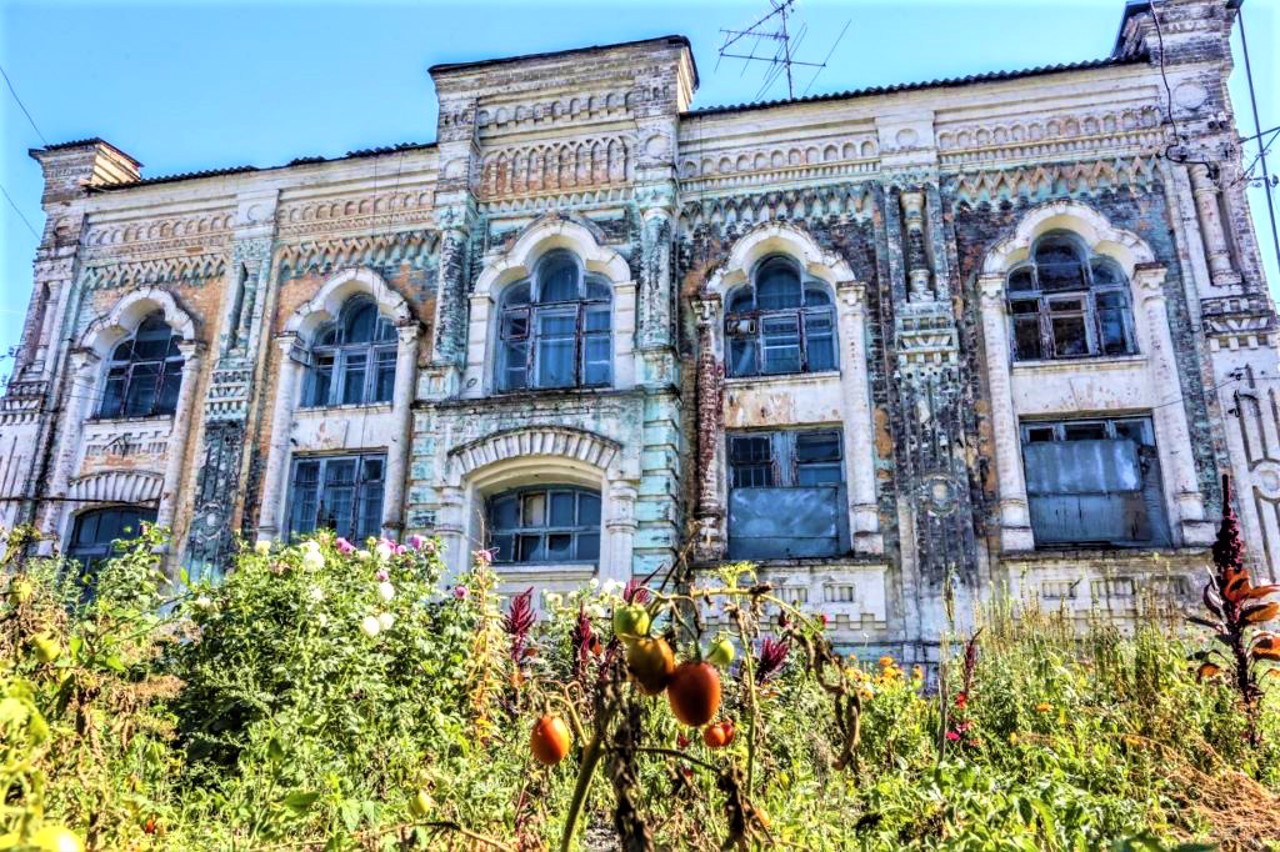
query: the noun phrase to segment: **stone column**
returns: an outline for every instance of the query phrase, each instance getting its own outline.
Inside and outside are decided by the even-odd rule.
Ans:
[[[177,400],[168,442],[166,463],[156,522],[157,526],[171,528],[177,511],[185,462],[187,443],[194,426],[193,421],[194,402],[199,376],[203,344],[197,341],[187,340],[177,344],[184,358],[179,395]]]
[[[874,423],[867,372],[865,283],[846,280],[837,287],[842,306],[840,335],[844,342],[848,357],[841,366],[841,378],[845,407],[845,432],[846,478],[848,482],[852,515],[852,544],[855,552],[865,554],[879,554],[883,552],[876,495],[876,477],[874,443]]]
[[[271,439],[265,471],[257,535],[258,540],[276,540],[282,534],[283,497],[287,464],[290,453],[290,440],[302,366],[292,355],[297,342],[297,335],[292,332],[278,335],[275,341],[280,351],[280,364],[272,418]]]
[[[1212,544],[1214,537],[1213,525],[1205,520],[1203,495],[1200,491],[1185,408],[1182,402],[1182,384],[1169,322],[1164,284],[1167,272],[1166,267],[1160,264],[1138,265],[1133,276],[1147,330],[1146,344],[1149,360],[1150,381],[1154,390],[1153,423],[1157,432],[1157,444],[1166,491],[1173,496],[1172,519],[1175,529],[1175,541],[1188,546]]]
[[[696,453],[697,498],[696,517],[699,528],[695,554],[698,559],[711,561],[723,558],[727,544],[724,533],[725,507],[722,500],[723,465],[722,461],[724,364],[718,356],[717,327],[722,322],[720,296],[713,294],[695,301],[694,305],[697,315],[696,435],[695,439]]]
[[[83,425],[99,396],[98,372],[101,358],[91,348],[74,349],[69,355],[66,379],[68,385],[65,391],[66,413],[61,423],[53,425],[58,435],[54,465],[50,477],[49,487],[44,493],[53,498],[65,497],[69,483],[75,474],[77,457],[82,444]],[[56,502],[45,502],[41,528],[46,535],[56,538],[59,534],[58,521],[63,515],[63,505]]]
[[[625,482],[614,482],[608,487],[607,504],[608,517],[605,525],[608,535],[608,559],[600,567],[598,574],[601,580],[613,579],[625,583],[631,579],[633,571],[632,562],[634,537],[637,527],[635,515],[637,489]]]
[[[398,342],[393,401],[395,428],[388,450],[385,493],[382,527],[385,536],[399,540],[404,528],[405,493],[412,440],[412,409],[415,396],[417,357],[421,325],[415,321],[398,326]]]
[[[1206,165],[1198,164],[1190,167],[1189,174],[1212,279],[1214,286],[1228,286],[1240,283],[1241,277],[1233,268],[1230,250],[1222,221],[1217,183]]]
[[[445,551],[446,567],[456,575],[466,571],[470,563],[472,548],[468,540],[468,519],[466,515],[464,490],[457,486],[445,485],[438,490],[438,505],[434,531],[440,538]],[[478,542],[476,548],[481,546]]]
[[[922,301],[932,298],[931,277],[925,240],[923,215],[924,193],[920,190],[903,190],[901,197],[905,230],[905,251],[910,297],[912,301]]]
[[[436,308],[433,332],[433,350],[431,355],[429,375],[430,379],[429,395],[436,399],[456,396],[461,388],[462,369],[465,361],[468,329],[467,318],[466,274],[469,234],[466,211],[455,209],[445,209],[438,214],[441,221],[442,233],[439,245],[439,264]]]
[[[981,307],[990,398],[992,429],[994,435],[1002,549],[1006,552],[1028,551],[1034,548],[1034,537],[1031,529],[1025,475],[1022,459],[1020,430],[1012,396],[1011,363],[1003,275],[985,275],[980,279]]]

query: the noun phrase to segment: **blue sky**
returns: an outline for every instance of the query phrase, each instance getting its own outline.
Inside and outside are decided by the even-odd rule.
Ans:
[[[99,135],[143,162],[147,176],[244,164],[271,166],[302,156],[335,156],[354,149],[434,139],[436,112],[427,66],[679,33],[691,38],[702,79],[695,107],[755,100],[764,67],[717,60],[721,28],[743,27],[768,8],[765,0],[733,2],[426,3],[289,2],[249,3],[202,2],[134,3],[0,0],[0,60],[43,136],[50,143]],[[974,0],[900,0],[893,2],[799,0],[796,25],[809,26],[798,58],[821,61],[848,19],[852,23],[829,64],[808,90],[810,94],[1098,58],[1110,53],[1124,0],[1059,0],[994,3]],[[35,229],[42,227],[40,170],[26,152],[42,142],[7,89],[0,89],[0,182]],[[0,197],[0,354],[17,343],[31,284],[31,263],[37,241],[11,206]],[[1263,129],[1280,124],[1280,70],[1274,53],[1280,41],[1280,0],[1247,0],[1244,7]],[[1231,87],[1243,135],[1253,132],[1236,37],[1237,70]],[[1252,201],[1266,256],[1271,243],[1259,192]],[[786,96],[779,81],[765,97]],[[809,86],[810,73],[800,72],[798,90]],[[0,358],[0,376],[8,373],[13,361]],[[1280,284],[1271,255],[1272,288]],[[1272,166],[1280,172],[1280,142]]]

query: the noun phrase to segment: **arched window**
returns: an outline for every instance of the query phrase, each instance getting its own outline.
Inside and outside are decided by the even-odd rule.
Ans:
[[[547,253],[536,265],[532,279],[511,285],[503,292],[499,322],[499,353],[495,386],[499,391],[610,385],[612,378],[611,287],[607,281],[584,274],[580,260],[569,251],[557,250]]]
[[[312,347],[312,361],[304,396],[304,405],[314,407],[369,404],[391,401],[393,397],[397,351],[396,333],[392,321],[380,314],[376,303],[368,297],[357,296],[350,299],[344,304],[337,320],[319,329]]]
[[[1057,231],[1044,235],[1034,244],[1030,260],[1010,271],[1007,285],[1016,360],[1057,359],[1130,354],[1135,351],[1128,283],[1116,262],[1104,256],[1093,256],[1076,236],[1067,232]]]
[[[156,311],[145,318],[134,334],[115,346],[108,368],[106,384],[99,413],[100,418],[143,417],[172,415],[175,410],[182,379],[183,358],[177,344],[179,339],[165,321],[163,312]]]
[[[79,583],[83,585],[82,600],[92,600],[99,566],[114,555],[114,542],[136,538],[142,533],[142,523],[154,523],[156,519],[156,510],[133,506],[117,506],[83,512],[77,516],[70,541],[65,553],[69,561],[79,563],[78,574]]]
[[[827,371],[837,368],[834,328],[835,316],[833,302],[828,288],[820,282],[803,280],[798,263],[784,256],[772,256],[761,261],[754,271],[751,283],[735,290],[729,296],[726,313],[726,333],[728,353],[728,372],[731,377]]]
[[[504,492],[489,499],[486,512],[490,546],[496,563],[550,563],[597,562],[600,552],[601,500],[598,492],[572,486],[537,486]]]

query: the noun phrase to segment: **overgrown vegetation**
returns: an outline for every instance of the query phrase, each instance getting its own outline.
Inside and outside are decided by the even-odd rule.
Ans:
[[[1128,636],[1101,622],[1082,628],[1063,614],[999,605],[980,615],[980,632],[952,639],[936,672],[906,668],[890,657],[858,660],[829,647],[821,620],[783,604],[741,564],[688,588],[589,587],[565,596],[545,595],[536,619],[532,593],[502,601],[483,553],[467,576],[445,580],[435,541],[358,548],[327,535],[296,546],[244,550],[220,585],[198,585],[167,601],[153,530],[106,565],[90,602],[55,560],[17,560],[22,543],[11,535],[0,616],[0,849],[379,849],[836,849],[1147,850],[1199,843],[1234,850],[1280,849],[1280,720],[1269,657],[1250,658],[1253,691],[1244,700],[1232,678],[1196,670],[1208,640],[1203,629],[1151,618]],[[689,666],[673,681],[661,642]]]

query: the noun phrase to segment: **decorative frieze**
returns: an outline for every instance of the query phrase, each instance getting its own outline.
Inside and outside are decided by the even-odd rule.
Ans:
[[[577,138],[498,150],[486,155],[483,162],[478,200],[483,202],[545,193],[560,194],[564,192],[626,183],[631,179],[634,166],[625,136]]]
[[[390,192],[365,194],[355,197],[324,198],[289,202],[281,205],[278,214],[278,234],[282,240],[304,239],[324,234],[337,234],[353,232],[370,233],[403,229],[408,226],[425,226],[430,224],[432,217],[434,189],[427,187],[414,187]]]
[[[874,208],[874,202],[867,184],[837,184],[803,189],[769,191],[750,194],[746,193],[697,199],[686,203],[681,214],[681,227],[688,232],[704,226],[748,228],[763,222],[778,220],[797,221],[854,221],[869,218]]]
[[[336,269],[351,267],[370,267],[379,269],[406,263],[416,270],[426,268],[438,240],[438,232],[426,230],[405,231],[406,232],[340,237],[322,240],[309,240],[281,247],[278,253],[278,263],[281,277],[290,277],[310,273],[326,274]]]
[[[1092,160],[1101,152],[1153,154],[1163,149],[1169,140],[1159,112],[1153,105],[1126,109],[1115,109],[1081,115],[1071,114],[1047,118],[1026,118],[954,127],[946,126],[938,132],[939,163],[943,168],[954,169],[990,163],[1018,161],[1035,162],[1071,160],[1084,155]]]
[[[226,271],[226,252],[217,252],[114,263],[85,267],[81,277],[84,286],[89,289],[106,289],[163,285],[181,285],[197,286],[222,277]]]
[[[1033,167],[960,173],[952,178],[951,189],[957,201],[973,205],[1020,199],[1038,200],[1059,197],[1091,196],[1104,191],[1147,191],[1158,181],[1158,158],[1150,156],[1137,156],[1132,158],[1046,164]]]

